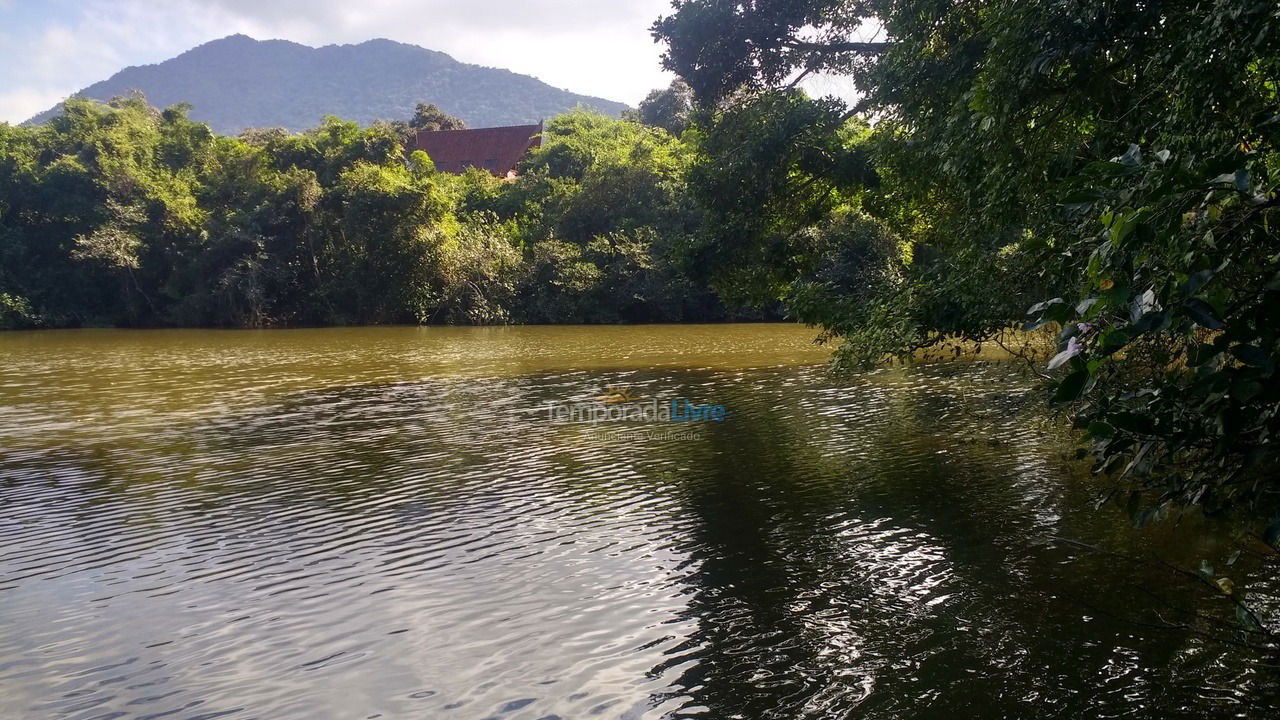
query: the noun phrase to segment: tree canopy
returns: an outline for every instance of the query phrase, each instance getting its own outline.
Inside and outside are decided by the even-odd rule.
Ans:
[[[794,293],[793,310],[846,341],[840,355],[846,363],[877,362],[956,338],[996,340],[1012,327],[1049,325],[1058,332],[1052,398],[1074,410],[1098,458],[1098,468],[1136,491],[1153,491],[1133,504],[1140,521],[1187,502],[1214,509],[1242,499],[1267,500],[1275,490],[1275,434],[1280,431],[1280,386],[1273,377],[1280,354],[1275,321],[1280,302],[1275,223],[1280,107],[1280,7],[1247,0],[1123,4],[1053,0],[989,0],[944,4],[929,0],[839,0],[814,2],[683,0],[653,30],[668,48],[664,63],[690,83],[699,101],[699,131],[709,140],[707,158],[721,136],[743,166],[803,153],[842,131],[832,118],[866,116],[875,122],[865,138],[844,146],[845,158],[863,152],[869,167],[847,185],[830,164],[809,181],[797,162],[785,178],[725,180],[749,198],[734,215],[746,219],[714,239],[703,256],[722,278],[787,270],[762,287],[766,293]],[[739,115],[753,112],[769,130],[785,124],[770,109],[791,103],[797,78],[811,72],[843,73],[856,83],[862,98],[855,108],[830,98],[826,112],[810,115],[772,144],[742,142]],[[843,277],[831,276],[830,249],[813,243],[814,234],[847,227],[860,215],[861,230],[841,230],[843,252],[878,259],[878,271]],[[881,43],[858,41],[872,27]]]
[[[460,176],[436,172],[424,152],[406,154],[405,127],[460,128],[461,122],[423,104],[409,123],[379,123],[366,128],[334,117],[299,135],[278,128],[247,132],[238,138],[217,137],[205,125],[189,120],[183,105],[158,112],[136,95],[106,105],[76,98],[47,126],[0,126],[0,327],[150,326],[158,325],[247,326],[437,322],[612,322],[759,317],[759,310],[728,310],[704,284],[694,281],[677,264],[688,238],[700,231],[701,215],[686,191],[690,148],[665,130],[581,110],[550,120],[542,147],[525,160],[520,179],[508,183],[477,170]]]

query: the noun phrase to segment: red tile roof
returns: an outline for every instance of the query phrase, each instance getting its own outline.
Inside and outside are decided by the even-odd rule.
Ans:
[[[497,176],[505,176],[514,171],[517,165],[530,150],[541,145],[542,123],[534,125],[512,126],[462,130],[418,131],[416,137],[416,149],[425,151],[434,163],[437,170],[457,174],[464,173],[467,167],[475,167],[486,170]]]

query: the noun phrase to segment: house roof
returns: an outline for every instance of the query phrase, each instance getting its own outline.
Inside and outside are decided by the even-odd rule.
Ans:
[[[458,174],[465,172],[466,167],[475,167],[486,170],[497,176],[505,176],[514,170],[522,158],[532,149],[541,145],[542,123],[531,125],[485,128],[464,130],[418,131],[416,137],[416,149],[425,151],[434,163],[437,170]]]

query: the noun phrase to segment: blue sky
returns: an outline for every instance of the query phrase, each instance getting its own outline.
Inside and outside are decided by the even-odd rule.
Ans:
[[[556,87],[635,104],[652,88],[666,85],[671,78],[658,67],[660,51],[647,32],[655,18],[669,11],[669,0],[285,0],[0,0],[0,121],[19,122],[57,103],[69,94],[127,66],[160,62],[203,42],[240,32],[260,39],[281,38],[312,45],[359,42],[379,36],[447,52],[462,61],[503,68],[535,76]]]

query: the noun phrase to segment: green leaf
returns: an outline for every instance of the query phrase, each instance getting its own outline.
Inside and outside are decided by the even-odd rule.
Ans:
[[[1028,321],[1021,326],[1021,330],[1024,332],[1030,332],[1036,330],[1049,324],[1051,321],[1047,319],[1042,318]]]
[[[1135,322],[1132,327],[1137,334],[1143,334],[1148,332],[1164,330],[1169,326],[1170,320],[1166,312],[1148,312]]]
[[[1068,323],[1073,317],[1073,306],[1065,303],[1051,305],[1044,311],[1044,317],[1049,320],[1063,324]]]
[[[1247,170],[1241,169],[1234,172],[1221,174],[1210,181],[1210,184],[1217,185],[1232,185],[1239,193],[1248,194],[1251,189],[1251,177]]]
[[[1187,315],[1199,326],[1212,330],[1218,330],[1224,328],[1224,323],[1219,319],[1215,310],[1209,303],[1198,298],[1191,298],[1183,303],[1183,308]]]
[[[1048,363],[1047,369],[1054,370],[1065,364],[1073,358],[1079,355],[1081,351],[1079,347],[1070,347],[1056,354]]]
[[[1254,615],[1247,610],[1243,605],[1235,605],[1235,613],[1237,621],[1241,627],[1247,630],[1261,630],[1263,629]]]
[[[1236,188],[1240,193],[1247,194],[1251,192],[1251,180],[1249,172],[1245,170],[1238,170],[1235,174],[1234,184]]]
[[[1136,526],[1141,508],[1142,493],[1137,490],[1130,492],[1126,507],[1127,514],[1132,524]]]
[[[1139,434],[1150,434],[1154,428],[1152,421],[1149,417],[1135,413],[1127,412],[1113,414],[1109,416],[1109,421],[1117,428],[1124,431]]]
[[[1084,171],[1099,176],[1110,177],[1133,174],[1139,167],[1135,165],[1128,165],[1115,161],[1098,161],[1087,166]]]
[[[1247,402],[1262,393],[1263,387],[1261,383],[1254,381],[1242,381],[1233,384],[1230,391],[1231,397],[1239,402]]]
[[[1130,334],[1126,329],[1120,328],[1116,328],[1108,331],[1101,340],[1098,347],[1100,353],[1104,355],[1109,355],[1113,354],[1127,345],[1132,339]]]
[[[1035,315],[1042,312],[1052,305],[1064,303],[1065,301],[1060,296],[1052,299],[1040,302],[1035,304],[1029,308],[1026,314],[1029,315]]]
[[[1113,162],[1117,162],[1128,167],[1134,167],[1140,164],[1142,159],[1142,153],[1140,147],[1136,144],[1130,144],[1127,150],[1122,156],[1113,159]]]
[[[1058,385],[1051,401],[1058,404],[1075,401],[1085,394],[1092,378],[1087,370],[1078,370],[1065,377]]]
[[[1204,269],[1190,274],[1186,281],[1181,285],[1181,290],[1185,295],[1190,296],[1194,295],[1214,276],[1214,271],[1210,269]]]
[[[1096,189],[1079,189],[1071,192],[1062,198],[1062,204],[1077,207],[1085,207],[1097,201],[1106,197],[1106,194]]]
[[[1133,527],[1138,528],[1144,527],[1157,517],[1159,509],[1155,507],[1145,507],[1139,514],[1137,518],[1133,523]]]
[[[1130,302],[1129,308],[1131,320],[1135,322],[1154,309],[1156,305],[1156,302],[1154,290],[1150,289],[1133,298]]]
[[[1257,346],[1251,345],[1235,345],[1230,350],[1231,354],[1243,363],[1250,366],[1264,368],[1268,366],[1271,361],[1271,356]]]
[[[1187,359],[1188,364],[1193,367],[1199,367],[1207,364],[1217,358],[1222,352],[1212,345],[1196,345],[1188,352]]]
[[[1101,420],[1096,420],[1088,424],[1087,432],[1090,437],[1103,438],[1114,437],[1116,430],[1111,424]]]

